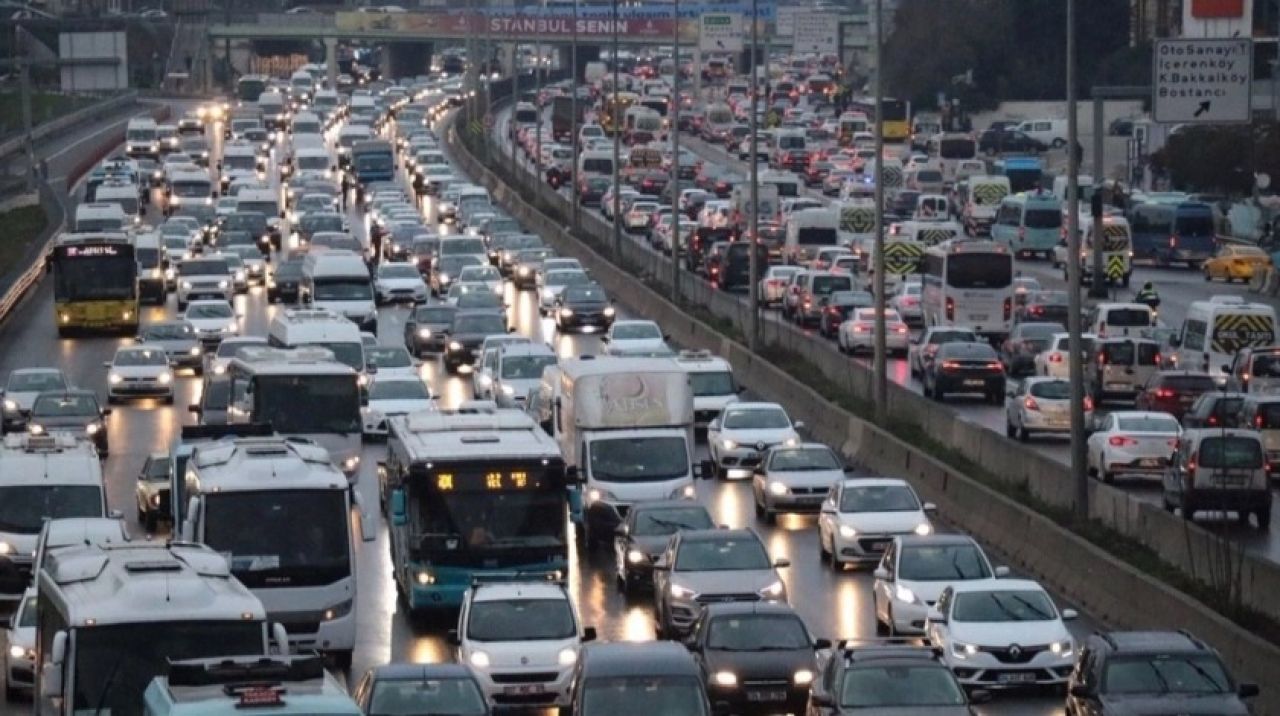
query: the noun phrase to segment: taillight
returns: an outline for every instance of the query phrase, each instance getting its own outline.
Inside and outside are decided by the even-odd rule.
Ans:
[[[1005,297],[1003,304],[1003,319],[1007,321],[1011,318],[1012,308],[1012,298]]]
[[[896,333],[904,334],[908,332],[907,326],[903,325],[899,325],[896,329]]]
[[[1254,421],[1255,428],[1260,429],[1264,428],[1264,420],[1263,415],[1260,414],[1255,416]]]
[[[1106,354],[1103,352],[1099,352],[1097,357],[1099,365],[1106,366],[1107,362]]]
[[[1178,242],[1178,236],[1175,234],[1170,236],[1169,241],[1169,246],[1172,248],[1176,247]]]
[[[1003,373],[1004,369],[1003,364],[998,361],[987,362],[986,367],[989,369],[1001,372]]]
[[[1111,436],[1108,441],[1109,445],[1116,447],[1137,446],[1137,440],[1131,437],[1125,436]]]
[[[1175,394],[1174,390],[1167,388],[1160,388],[1155,391],[1155,395],[1157,398],[1168,399],[1174,398],[1176,394]]]
[[[955,303],[953,297],[947,297],[945,301],[945,314],[948,321],[954,320],[955,314]]]
[[[1208,417],[1207,424],[1210,426],[1215,426],[1218,424],[1218,420],[1215,415],[1211,415]]]
[[[955,361],[947,360],[948,361],[943,361],[942,366],[943,369],[954,370],[959,368],[960,366],[959,362]]]
[[[1189,459],[1187,465],[1187,469],[1193,480],[1197,467],[1198,457],[1198,453],[1193,453]]]
[[[1048,361],[1051,363],[1063,363],[1063,355],[1056,353],[1049,355]]]
[[[1039,406],[1033,397],[1027,397],[1024,401],[1024,407],[1028,410],[1039,411]]]
[[[1091,412],[1094,408],[1094,404],[1092,398],[1086,395],[1083,399],[1083,408],[1085,412]]]

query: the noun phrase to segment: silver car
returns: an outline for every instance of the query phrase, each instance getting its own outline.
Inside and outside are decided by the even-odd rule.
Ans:
[[[175,369],[188,368],[198,375],[204,371],[204,351],[194,326],[186,320],[171,320],[145,324],[139,328],[138,341],[144,344],[162,348],[167,356],[170,366]]]
[[[666,550],[654,565],[655,608],[660,633],[668,638],[685,635],[700,616],[703,605],[716,602],[747,601],[787,602],[787,590],[777,570],[791,565],[787,559],[772,560],[759,536],[750,529],[682,530],[671,537]]]
[[[778,512],[817,512],[833,486],[844,477],[844,469],[840,460],[830,448],[820,443],[804,443],[793,447],[776,446],[767,452],[760,466],[753,473],[753,493],[756,515],[772,525]]]

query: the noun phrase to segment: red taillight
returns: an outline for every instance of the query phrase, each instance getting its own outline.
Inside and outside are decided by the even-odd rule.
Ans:
[[[1063,363],[1063,355],[1056,353],[1049,355],[1048,360],[1051,363]]]
[[[867,329],[861,324],[854,324],[853,328],[854,332],[859,333],[866,332]]]
[[[1043,306],[1036,305],[1029,308],[1029,313],[1034,315],[1038,315],[1043,314],[1044,310]]]
[[[1099,365],[1105,366],[1107,362],[1106,355],[1104,352],[1099,352],[1098,357],[1098,361]]]
[[[1007,321],[1011,318],[1012,308],[1012,298],[1005,297],[1003,304],[1003,319]]]
[[[955,303],[953,297],[947,297],[945,301],[945,311],[946,319],[950,321],[954,320],[955,308]]]
[[[951,370],[958,369],[960,366],[959,362],[953,361],[947,360],[949,361],[943,361],[941,368]]]
[[[1033,397],[1027,397],[1024,401],[1024,407],[1028,410],[1039,411],[1039,406]]]
[[[899,325],[896,329],[896,333],[904,334],[908,332],[907,326],[903,325]]]
[[[1218,425],[1218,419],[1215,415],[1211,415],[1208,417],[1207,424],[1210,426],[1214,426]]]
[[[1169,241],[1169,246],[1172,248],[1176,247],[1178,242],[1178,236],[1175,234],[1170,236]]]
[[[1193,479],[1197,468],[1198,458],[1198,453],[1193,453],[1188,461],[1187,465],[1187,469]]]
[[[1083,408],[1085,412],[1091,412],[1094,408],[1094,404],[1092,398],[1086,395],[1083,399]]]
[[[1160,388],[1155,391],[1155,395],[1157,398],[1168,399],[1174,398],[1176,394],[1174,390],[1167,388]]]
[[[1003,364],[997,361],[996,361],[986,363],[986,368],[997,371],[1003,372],[1004,368]]]
[[[1264,426],[1264,422],[1263,415],[1260,414],[1255,416],[1254,420],[1254,424],[1257,429],[1262,429]]]
[[[1113,436],[1109,438],[1108,443],[1112,446],[1116,447],[1137,446],[1137,440],[1131,437],[1125,436]]]
[[[916,306],[919,302],[917,298],[911,297],[907,297],[903,299],[904,305],[911,306]]]

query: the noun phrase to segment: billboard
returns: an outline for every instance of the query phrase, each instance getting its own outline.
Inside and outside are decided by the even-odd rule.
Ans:
[[[1181,38],[1250,38],[1253,33],[1253,12],[1254,0],[1183,0],[1182,5],[1182,25]]]

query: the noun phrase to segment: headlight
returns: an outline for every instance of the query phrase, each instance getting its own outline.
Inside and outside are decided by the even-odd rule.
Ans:
[[[559,313],[561,317],[566,318],[571,317],[574,313],[572,309],[568,308],[562,308]]]
[[[430,585],[435,583],[435,578],[429,571],[423,570],[416,573],[416,582],[420,585]]]
[[[457,341],[450,341],[447,348],[451,351],[458,351],[462,349],[462,344]]]
[[[787,439],[783,444],[788,447],[794,447],[800,444],[798,437],[792,437]]]
[[[810,685],[814,677],[813,672],[807,669],[796,670],[793,676],[793,682],[795,685],[804,686]]]
[[[739,444],[735,441],[730,439],[724,439],[722,442],[723,449],[728,450],[733,450],[737,448]]]
[[[782,597],[785,592],[785,588],[782,582],[779,580],[772,583],[766,587],[760,590],[760,594],[767,598],[774,598],[774,599]]]
[[[9,654],[11,658],[18,659],[22,658],[26,655],[26,651],[23,647],[16,645],[12,645],[9,649]]]
[[[1073,649],[1073,642],[1070,638],[1062,641],[1051,643],[1049,649],[1053,654],[1062,657],[1068,657],[1072,655]]]
[[[774,481],[769,483],[769,489],[770,493],[776,496],[782,496],[788,494],[788,489],[786,485],[780,482]]]
[[[185,290],[189,290],[192,288],[192,284],[188,281],[182,281],[180,285]]]
[[[120,374],[110,373],[108,379],[110,384],[117,385],[123,382],[123,378]]]
[[[11,544],[7,542],[0,542],[0,555],[8,555],[13,552],[13,548]]]
[[[444,273],[440,273],[437,280],[441,283],[447,283],[451,280],[448,274]]]
[[[612,317],[615,313],[615,308],[611,307],[607,307],[603,310],[603,314],[607,317]]]
[[[897,585],[895,588],[895,598],[902,602],[913,603],[916,601],[916,596],[911,589],[901,585]]]
[[[151,496],[149,500],[152,505],[159,508],[161,501],[161,494],[157,493]]]
[[[952,653],[956,658],[965,659],[978,653],[978,646],[956,641],[952,645]]]
[[[841,525],[839,528],[839,533],[841,537],[848,539],[856,538],[857,531],[854,527],[847,525]]]
[[[484,669],[489,668],[491,662],[487,653],[482,651],[474,651],[471,655],[469,660],[472,666],[477,668]]]
[[[227,289],[230,285],[228,281],[224,280],[220,281],[218,285],[219,289]]]
[[[558,652],[558,663],[562,666],[569,666],[575,664],[578,657],[578,653],[576,649],[567,647]]]
[[[352,472],[357,469],[360,463],[360,455],[350,457],[343,461],[342,469],[347,472]]]
[[[246,280],[246,273],[242,270],[238,270],[235,274],[235,281],[242,281]]]
[[[14,401],[10,399],[5,399],[3,402],[3,407],[5,411],[11,412],[15,412],[19,410],[18,404]]]
[[[691,599],[696,598],[697,594],[695,591],[674,583],[670,585],[671,595],[676,598],[680,598]]]
[[[544,298],[550,299],[554,297],[554,292],[549,288],[544,288],[542,294]]]
[[[507,396],[514,396],[515,390],[513,386],[504,384],[499,387],[502,393]]]
[[[920,524],[915,527],[914,531],[917,535],[926,536],[933,532],[932,525],[926,522]]]
[[[717,686],[732,688],[737,686],[738,680],[734,673],[727,671],[718,671],[713,673],[712,678],[713,684]]]
[[[529,268],[526,266],[520,266],[517,271],[519,275],[523,276],[527,276],[529,273]]]
[[[91,423],[86,426],[86,431],[87,435],[92,436],[97,434],[101,430],[101,426],[96,423]]]
[[[33,423],[28,425],[28,433],[35,435],[39,435],[44,434],[44,429],[42,425]],[[1,551],[0,554],[4,554]]]
[[[168,372],[163,372],[158,377],[158,382],[162,384],[167,384],[171,383],[172,379],[172,374]]]
[[[627,561],[631,564],[641,564],[648,561],[648,557],[644,552],[634,549],[628,551],[627,556]]]

